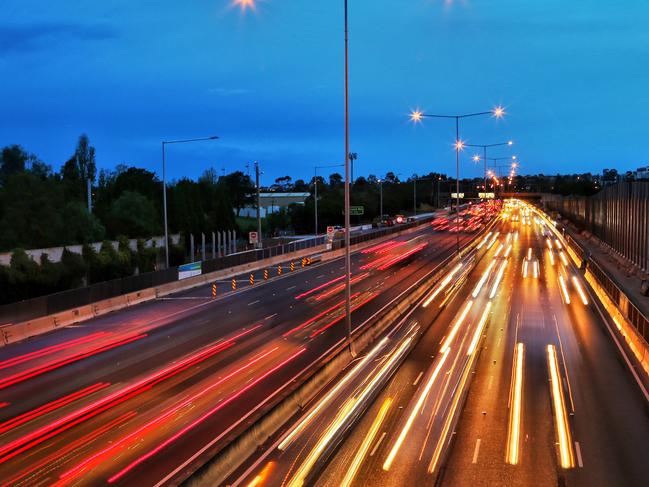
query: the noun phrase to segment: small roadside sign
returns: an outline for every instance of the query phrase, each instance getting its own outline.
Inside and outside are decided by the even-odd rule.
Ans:
[[[364,215],[364,206],[359,205],[357,206],[350,206],[350,216],[360,216]],[[343,210],[343,216],[345,213],[343,208]]]
[[[252,244],[257,244],[258,242],[258,234],[256,231],[253,231],[249,232],[249,243]]]
[[[335,232],[335,228],[332,226],[327,226],[326,232],[327,234],[327,238],[331,240],[332,239],[333,239]]]

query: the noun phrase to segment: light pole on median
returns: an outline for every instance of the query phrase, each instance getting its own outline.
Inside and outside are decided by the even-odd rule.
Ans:
[[[169,269],[169,251],[168,238],[169,240],[168,229],[167,204],[166,187],[166,172],[165,149],[166,145],[171,144],[175,144],[196,142],[212,140],[215,140],[219,138],[218,136],[212,136],[208,137],[166,141],[162,141],[162,160],[163,182],[163,206],[164,222],[165,244],[165,258],[166,268]]]
[[[338,164],[336,165],[331,165],[315,166],[314,169],[314,220],[315,236],[318,237],[318,202],[317,181],[317,173],[318,169],[330,168],[337,167],[343,167],[343,164]]]
[[[512,146],[514,142],[510,140],[502,143],[486,144],[465,144],[466,147],[482,148],[483,150],[484,174],[484,190],[486,193],[487,168],[487,149],[492,147],[503,146]],[[473,159],[475,162],[479,162],[480,158],[479,156],[474,156]]]
[[[351,318],[351,263],[350,240],[350,169],[349,116],[349,73],[348,32],[348,0],[344,0],[344,103],[345,125],[345,173],[344,204],[345,216],[344,214],[345,226],[345,306],[346,336],[350,352],[353,357],[356,355],[353,346],[351,338],[352,329]]]
[[[479,112],[459,115],[448,115],[430,114],[424,113],[418,109],[412,112],[410,117],[413,122],[421,122],[423,118],[442,118],[455,120],[456,136],[455,142],[456,162],[456,227],[459,227],[459,202],[460,198],[459,177],[459,153],[465,146],[464,142],[460,140],[459,129],[459,120],[461,119],[486,115],[491,115],[496,118],[502,118],[505,113],[504,107],[498,106],[490,111]],[[458,230],[456,242],[456,250],[459,254],[459,232]]]

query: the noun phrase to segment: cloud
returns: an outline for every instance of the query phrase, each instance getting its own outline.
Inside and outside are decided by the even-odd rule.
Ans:
[[[16,53],[40,50],[65,41],[99,41],[117,38],[117,32],[111,27],[102,24],[90,25],[84,25],[65,23],[42,23],[40,24],[0,24],[0,53]]]

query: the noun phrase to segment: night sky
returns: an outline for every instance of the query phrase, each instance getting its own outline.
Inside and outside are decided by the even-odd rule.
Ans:
[[[264,172],[263,184],[283,175],[309,179],[315,166],[343,162],[343,76],[342,0],[258,0],[255,9],[243,11],[228,0],[57,0],[3,0],[0,21],[0,146],[18,142],[57,170],[73,152],[78,135],[85,132],[97,150],[98,166],[107,169],[124,162],[159,172],[161,139],[220,135],[220,141],[169,148],[168,159],[171,178],[196,177],[207,168],[245,171],[246,162],[258,160]],[[514,148],[493,149],[492,156],[519,155],[522,173],[599,172],[606,166],[626,170],[649,164],[649,2],[645,0],[459,0],[350,0],[351,149],[359,154],[355,173],[383,175],[388,169],[403,174],[454,171],[454,122],[428,119],[416,126],[408,121],[409,111],[418,107],[427,112],[449,114],[489,110],[500,103],[508,110],[505,119],[475,118],[461,125],[461,139],[476,144],[515,140]],[[481,174],[468,149],[463,155],[463,175]]]

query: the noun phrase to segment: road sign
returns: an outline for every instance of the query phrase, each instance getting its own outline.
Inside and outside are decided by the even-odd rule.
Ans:
[[[482,193],[478,193],[478,197],[482,199],[491,199],[495,198],[495,193],[491,192],[486,192],[488,193],[480,192]]]
[[[458,193],[451,193],[451,198],[453,199],[457,199],[458,197]],[[459,198],[463,198],[465,197],[465,193],[459,193]]]
[[[360,216],[364,215],[364,206],[350,206],[350,215],[353,216]]]
[[[327,231],[326,229],[327,237],[330,241],[331,240],[333,239],[335,232],[335,228],[332,226],[327,226]]]
[[[250,232],[249,233],[249,243],[251,244],[255,244],[255,246],[258,242],[258,234],[256,231],[252,231]]]

